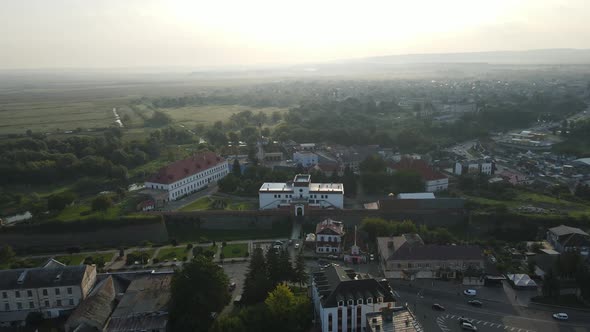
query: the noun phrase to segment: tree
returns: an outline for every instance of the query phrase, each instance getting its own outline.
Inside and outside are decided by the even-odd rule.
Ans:
[[[99,196],[92,200],[92,210],[95,211],[105,211],[109,209],[113,204],[112,200],[111,199],[108,195],[99,195]]]
[[[230,295],[228,289],[229,281],[222,268],[220,267],[209,258],[201,256],[197,256],[190,262],[184,264],[181,270],[176,271],[172,279],[171,290],[170,315],[170,326],[172,331],[194,331],[201,332],[207,331],[211,325],[212,321],[211,313],[221,311],[225,305],[230,301]]]
[[[293,281],[297,282],[301,285],[306,284],[308,279],[308,275],[306,271],[305,261],[304,260],[303,251],[300,251],[297,256],[296,258],[294,272],[294,276]]]
[[[278,330],[292,332],[304,331],[308,330],[311,324],[311,304],[309,300],[306,296],[295,296],[286,284],[279,284],[268,296],[265,301],[266,306],[270,312],[272,318],[270,319],[269,326],[274,331]]]
[[[248,270],[244,283],[242,297],[243,295],[243,302],[247,304],[252,304],[262,302],[265,298],[268,292],[272,289],[267,274],[267,269],[264,255],[261,248],[256,248],[252,253]]]
[[[273,288],[282,281],[282,273],[279,261],[279,257],[274,249],[269,249],[266,254],[266,263],[267,275],[271,285],[271,288]]]
[[[244,325],[243,321],[239,317],[233,316],[223,316],[216,319],[209,331],[212,332],[246,332],[248,331]]]
[[[11,263],[15,256],[15,254],[11,246],[5,244],[4,246],[0,247],[0,264],[6,264]]]
[[[281,250],[278,256],[279,260],[278,264],[279,270],[280,281],[290,281],[292,280],[294,275],[294,271],[292,265],[289,252],[286,250]]]
[[[292,309],[293,304],[295,299],[294,295],[290,289],[286,284],[282,283],[277,285],[273,291],[269,293],[268,297],[264,301],[273,316],[278,318],[283,317],[287,317]]]
[[[48,199],[47,208],[52,211],[60,211],[64,209],[68,205],[72,203],[77,197],[73,192],[68,191],[52,195]]]
[[[241,166],[239,160],[236,158],[233,163],[232,168],[232,173],[238,178],[240,178],[242,174],[241,170]]]

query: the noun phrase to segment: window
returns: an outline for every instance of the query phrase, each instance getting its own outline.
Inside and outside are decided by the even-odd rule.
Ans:
[[[51,306],[50,305],[49,301],[47,300],[44,301],[44,306],[47,307]]]
[[[60,295],[60,289],[59,288],[55,288],[55,295]]]
[[[72,306],[74,305],[74,299],[69,299],[69,305]]]
[[[362,299],[358,299],[357,302],[357,304],[363,304],[363,300]]]
[[[15,304],[17,304],[17,308],[18,310],[22,310],[22,303],[18,302]]]
[[[34,304],[35,303],[31,301],[30,303],[29,301],[29,307],[30,309],[34,309],[35,308]]]
[[[10,310],[10,306],[9,303],[5,303],[4,305],[5,311],[9,311]]]
[[[344,305],[344,301],[339,301],[338,304],[338,306],[343,306]]]
[[[31,290],[27,290],[27,295],[28,297],[32,297],[33,295],[33,294]]]
[[[56,302],[57,307],[58,306],[62,306],[62,302],[59,298]]]
[[[20,291],[16,290],[18,291],[15,291],[15,296],[16,298],[20,298]]]
[[[2,292],[2,298],[6,299],[7,297],[7,292]]]
[[[377,299],[377,303],[382,303],[383,302],[383,298],[382,297],[378,297]]]
[[[350,299],[348,301],[348,305],[353,305],[354,304],[354,300]]]
[[[367,298],[366,300],[367,304],[372,304],[373,302],[372,298]]]
[[[70,295],[72,294],[72,289],[73,288],[69,287],[67,289],[67,294],[71,294]]]
[[[333,327],[332,328],[333,322],[333,318],[331,313],[329,313],[328,316],[328,330],[329,332],[332,331]]]

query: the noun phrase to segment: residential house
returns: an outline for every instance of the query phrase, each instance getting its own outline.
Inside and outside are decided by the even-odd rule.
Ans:
[[[318,164],[318,155],[312,152],[306,151],[298,151],[294,153],[293,154],[293,161],[297,164],[302,166],[306,168],[308,168]]]
[[[377,241],[380,264],[386,278],[410,279],[409,280],[424,278],[439,278],[446,279],[457,278],[469,270],[474,272],[484,270],[484,258],[482,250],[477,246],[451,245],[426,245],[418,234],[404,234],[396,237],[378,237]]]
[[[443,191],[448,189],[448,177],[438,171],[433,169],[424,159],[403,158],[397,163],[392,163],[387,166],[386,171],[390,174],[403,170],[418,172],[425,183],[424,191],[429,192]]]
[[[564,225],[561,225],[556,227],[550,228],[547,232],[547,240],[555,249],[557,251],[561,253],[569,251],[577,251],[584,255],[588,255],[590,247],[590,235],[581,229]]]
[[[343,240],[345,234],[344,229],[343,223],[340,221],[335,221],[331,219],[327,219],[317,224],[316,229],[316,253],[325,253],[340,254],[342,250]]]
[[[353,269],[345,268],[334,264],[312,275],[312,299],[322,332],[355,331],[364,331],[367,326],[367,314],[377,312],[384,308],[391,308],[395,306],[395,299],[391,288],[387,280],[377,280],[366,274],[357,273]]]
[[[492,161],[484,160],[473,160],[471,161],[464,161],[456,162],[454,168],[453,172],[455,175],[474,174],[481,174],[490,175],[494,174],[494,164]]]
[[[343,201],[344,189],[342,183],[312,183],[310,174],[297,174],[292,181],[284,183],[264,183],[259,190],[259,207],[261,210],[282,208],[292,208],[296,216],[303,216],[307,207],[318,208],[332,208],[343,209]]]
[[[87,265],[68,266],[50,259],[43,267],[33,268],[0,270],[0,313],[6,313],[6,317],[15,314],[33,312],[54,313],[75,308],[88,295],[96,280],[96,267]]]
[[[319,163],[314,166],[313,166],[312,170],[320,172],[326,176],[330,177],[334,175],[334,174],[338,175],[342,175],[339,172],[340,168],[338,164],[336,163]]]
[[[211,183],[215,182],[224,177],[229,173],[228,163],[222,158],[213,152],[206,152],[197,154],[189,158],[175,162],[162,168],[145,182],[145,189],[156,190],[166,194],[164,199],[167,201],[172,201],[205,188]]]

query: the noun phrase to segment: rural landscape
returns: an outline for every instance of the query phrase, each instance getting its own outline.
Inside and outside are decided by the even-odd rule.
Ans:
[[[562,4],[552,0],[514,4],[452,1],[444,5],[428,0],[415,4],[391,4],[375,0],[373,5],[299,4],[283,10],[261,0],[249,4],[171,1],[79,3],[63,0],[51,4],[28,1],[0,4],[0,38],[7,46],[0,56],[0,331],[30,332],[141,331],[241,332],[252,331],[333,332],[456,332],[461,331],[590,332],[590,49],[583,3]],[[544,27],[518,23],[523,14]],[[558,10],[570,14],[568,23],[552,14]],[[422,16],[421,28],[406,20]],[[408,13],[394,21],[386,13]]]

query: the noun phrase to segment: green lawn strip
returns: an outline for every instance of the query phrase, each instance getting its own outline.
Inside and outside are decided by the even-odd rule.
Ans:
[[[211,199],[208,197],[202,197],[183,207],[179,210],[185,212],[189,211],[208,210],[211,202]]]
[[[11,262],[0,265],[0,270],[5,269],[28,268],[39,267],[46,262],[49,258],[50,257],[36,257],[34,258],[17,258]]]
[[[233,210],[237,211],[252,210],[256,210],[257,206],[255,203],[251,202],[239,202],[235,203],[228,204],[228,205],[225,210]]]
[[[233,258],[246,257],[248,250],[248,244],[244,243],[240,243],[236,244],[228,244],[224,247],[222,249],[222,253],[224,256],[224,258]]]
[[[175,258],[179,260],[181,260],[188,255],[188,251],[186,250],[186,246],[179,246],[175,247],[165,247],[160,249],[156,258],[160,261],[168,260],[172,260]]]
[[[86,254],[74,254],[70,255],[67,255],[55,256],[54,259],[62,263],[70,266],[75,265],[80,265],[88,255]]]
[[[113,206],[105,211],[92,211],[91,206],[87,203],[81,203],[66,207],[55,219],[64,222],[89,219],[92,218],[113,219],[119,217],[123,207],[120,203]]]

